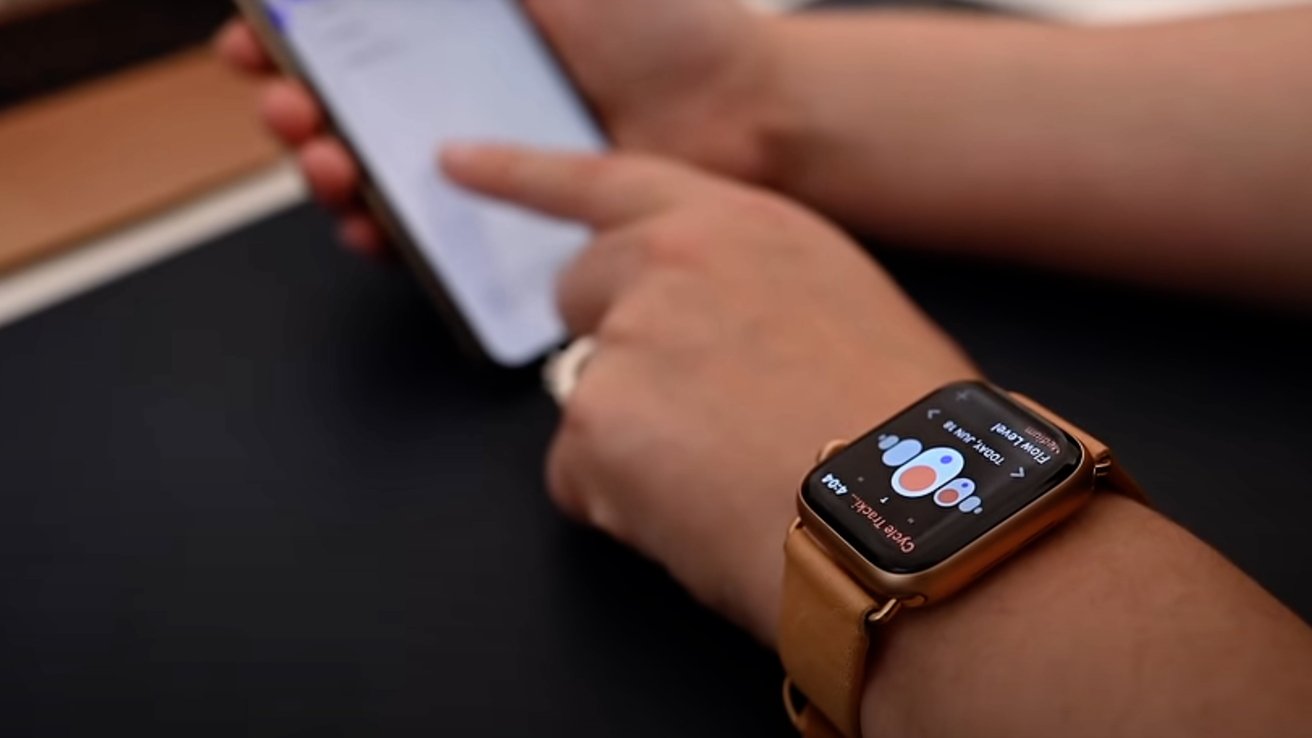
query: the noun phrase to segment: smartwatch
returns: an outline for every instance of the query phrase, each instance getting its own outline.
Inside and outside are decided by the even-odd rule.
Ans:
[[[859,736],[860,706],[872,639],[900,610],[931,605],[953,595],[1057,525],[1071,518],[1102,489],[1142,498],[1135,483],[1116,465],[1107,446],[1030,400],[979,382],[961,382],[939,389],[863,437],[850,442],[833,442],[821,452],[818,466],[803,480],[798,500],[799,518],[788,534],[778,646],[786,672],[785,701],[793,722],[805,736]]]

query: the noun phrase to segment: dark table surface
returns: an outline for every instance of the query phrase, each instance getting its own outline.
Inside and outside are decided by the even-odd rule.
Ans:
[[[366,266],[330,247],[330,225],[312,209],[302,207],[0,332],[0,621],[4,735],[44,737],[102,732],[106,725],[140,735],[790,735],[777,706],[779,670],[773,658],[693,604],[656,569],[598,536],[560,522],[543,495],[539,463],[556,416],[531,375],[490,377],[464,369],[428,305],[403,271]],[[1312,514],[1306,475],[1297,468],[1312,440],[1308,427],[1308,320],[951,262],[899,258],[895,272],[1002,384],[1027,391],[1114,443],[1165,511],[1220,548],[1307,618],[1312,602],[1304,529]],[[1016,306],[1045,306],[1046,320],[1026,320]]]

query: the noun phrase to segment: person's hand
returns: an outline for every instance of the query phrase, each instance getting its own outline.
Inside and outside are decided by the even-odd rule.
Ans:
[[[548,485],[558,505],[575,517],[595,525],[660,562],[698,597],[772,644],[782,568],[782,542],[795,512],[795,492],[824,442],[861,433],[949,381],[976,376],[971,364],[852,241],[811,213],[774,195],[654,159],[631,156],[594,157],[494,148],[450,148],[443,157],[447,175],[472,190],[596,228],[595,241],[561,278],[560,307],[572,334],[595,336],[599,346],[568,403],[548,464]]]
[[[732,0],[524,0],[527,6],[619,147],[678,156],[742,178],[762,177],[763,147],[752,127],[769,73],[764,51],[762,19]],[[382,233],[358,201],[360,170],[340,141],[325,131],[323,113],[309,91],[298,82],[276,77],[268,82],[260,109],[269,127],[288,145],[297,150],[302,170],[319,201],[340,213],[342,239],[364,252],[377,252],[383,245]],[[237,19],[220,32],[215,45],[224,59],[242,69],[259,74],[273,73],[273,64],[248,24]]]

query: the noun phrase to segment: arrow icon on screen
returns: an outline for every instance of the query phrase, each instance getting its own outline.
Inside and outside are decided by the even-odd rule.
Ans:
[[[928,418],[932,420],[943,412],[939,409],[930,409],[928,412]]]
[[[1022,467],[1015,472],[1010,475],[1012,478],[1023,479],[1026,475],[1025,469]]]

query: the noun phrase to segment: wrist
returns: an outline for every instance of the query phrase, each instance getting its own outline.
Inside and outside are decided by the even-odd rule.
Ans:
[[[885,13],[817,13],[772,19],[764,34],[769,65],[755,119],[763,183],[803,201],[846,225],[903,243],[969,243],[982,231],[1010,225],[1016,217],[1034,218],[1034,209],[1011,193],[1033,174],[1016,163],[1065,152],[1036,151],[1054,138],[1045,135],[1015,136],[1016,120],[1045,132],[1045,85],[1059,86],[1062,75],[1046,71],[1066,57],[1060,54],[1073,32],[1012,20],[986,20],[932,12],[889,12]],[[1047,60],[1043,73],[1032,72],[1035,58]]]
[[[792,96],[783,89],[791,80],[785,40],[790,19],[772,14],[752,14],[749,30],[742,35],[736,64],[731,65],[716,96],[722,103],[707,111],[709,117],[700,138],[714,149],[695,157],[713,168],[738,179],[760,185],[775,185],[778,181],[777,171],[784,152],[782,145],[793,125],[794,111],[790,109]]]
[[[1078,693],[1067,678],[1053,679],[1073,664],[1097,665],[1108,647],[1081,627],[1093,621],[1101,632],[1118,633],[1120,625],[1099,622],[1113,620],[1129,580],[1124,573],[1143,566],[1132,542],[1179,535],[1180,531],[1149,509],[1121,495],[1100,494],[1075,518],[951,600],[929,608],[905,612],[886,630],[868,671],[862,706],[862,723],[864,735],[896,734],[915,724],[931,735],[957,735],[972,732],[974,721],[987,714],[989,725],[1012,727],[1015,735],[1048,735],[1062,732],[1063,701]],[[1009,712],[1017,721],[1012,723],[997,711]],[[1123,661],[1104,660],[1117,669]],[[953,710],[938,709],[950,702]]]
[[[789,16],[769,16],[760,19],[756,36],[756,66],[753,102],[744,128],[748,133],[755,152],[756,169],[754,178],[757,183],[781,191],[789,191],[792,165],[805,137],[806,101],[805,89],[798,89],[806,77],[797,73],[798,61],[797,19]]]

